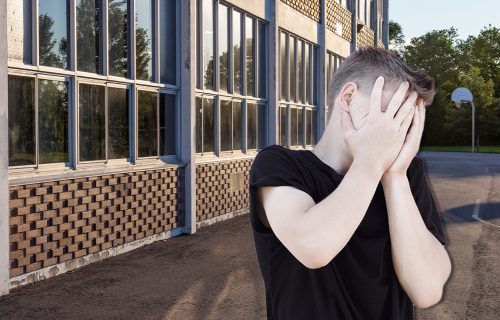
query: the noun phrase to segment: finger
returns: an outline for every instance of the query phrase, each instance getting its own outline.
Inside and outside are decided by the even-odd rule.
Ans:
[[[415,108],[413,107],[404,119],[400,128],[400,133],[404,133],[406,136],[406,134],[414,116]]]
[[[392,118],[393,118],[397,111],[400,107],[408,90],[409,86],[409,85],[408,81],[403,81],[398,88],[391,99],[387,108],[385,112],[386,115]]]
[[[384,80],[383,76],[379,76],[376,80],[373,87],[371,94],[370,101],[370,105],[369,116],[371,116],[376,115],[376,114],[381,112],[381,102],[385,79]]]
[[[406,100],[400,108],[397,113],[395,117],[395,119],[396,123],[401,124],[408,114],[412,109],[415,109],[415,103],[418,96],[416,92],[414,91],[413,91]]]
[[[414,139],[414,136],[420,134],[419,112],[419,110],[417,106],[414,107],[414,112],[409,130],[407,134],[407,140]]]

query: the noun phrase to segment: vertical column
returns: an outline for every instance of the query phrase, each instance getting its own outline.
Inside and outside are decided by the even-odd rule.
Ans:
[[[379,12],[378,4],[378,0],[374,0],[373,5],[374,3],[373,9],[371,12],[371,23],[372,27],[374,25],[373,21],[375,21],[374,34],[374,47],[378,47],[379,30],[378,29],[378,10]]]
[[[196,76],[196,28],[198,28],[196,19],[197,9],[195,0],[187,1],[182,0],[178,2],[180,5],[179,21],[180,25],[180,35],[179,39],[180,49],[180,91],[179,95],[181,108],[180,109],[180,161],[187,164],[184,170],[184,211],[185,233],[196,233],[196,173],[195,150],[195,98]]]
[[[352,54],[355,50],[356,52],[357,36],[357,1],[360,1],[358,0],[349,0],[350,2],[350,6],[352,18],[352,28],[351,32],[352,36],[351,45],[351,52]]]
[[[383,42],[385,45],[387,49],[389,46],[389,18],[388,14],[389,4],[389,0],[383,0],[383,8],[380,9],[383,10],[383,23],[382,30],[383,28],[382,35]]]
[[[0,198],[0,289],[0,296],[9,293],[9,193],[8,170],[8,86],[7,65],[8,55],[6,49],[8,45],[7,40],[7,21],[6,17],[7,11],[7,1],[0,1],[0,47],[5,49],[0,50]]]
[[[279,60],[280,48],[278,22],[279,0],[266,0],[266,8],[265,17],[269,24],[268,36],[267,41],[269,53],[268,58],[268,65],[267,80],[269,91],[268,97],[267,120],[267,145],[277,144],[278,131],[278,125],[277,116],[279,96]]]
[[[319,59],[317,64],[318,68],[317,72],[318,72],[317,80],[318,86],[317,90],[318,98],[318,125],[316,129],[317,137],[321,137],[325,129],[327,121],[327,115],[326,111],[328,107],[328,103],[326,93],[327,83],[326,56],[327,58],[326,37],[327,19],[326,0],[322,0],[320,3],[320,23],[318,31],[319,31],[319,50],[317,59]]]

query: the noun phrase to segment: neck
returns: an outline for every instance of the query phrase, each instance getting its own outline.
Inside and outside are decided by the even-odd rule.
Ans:
[[[338,174],[342,175],[346,174],[353,160],[347,146],[344,141],[341,129],[340,117],[336,117],[336,114],[332,114],[332,118],[329,122],[321,138],[314,147],[312,152],[323,162],[333,168]]]

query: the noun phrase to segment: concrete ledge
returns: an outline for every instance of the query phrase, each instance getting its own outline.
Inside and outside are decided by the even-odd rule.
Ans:
[[[204,227],[208,226],[217,222],[223,221],[226,220],[245,214],[249,213],[249,208],[239,210],[235,211],[215,217],[203,220],[196,223],[197,228]]]
[[[131,242],[114,247],[91,254],[75,259],[67,261],[28,273],[17,276],[10,279],[9,290],[19,287],[42,280],[74,270],[97,261],[101,261],[106,259],[132,250],[157,241],[166,239],[185,233],[185,227],[180,227]]]

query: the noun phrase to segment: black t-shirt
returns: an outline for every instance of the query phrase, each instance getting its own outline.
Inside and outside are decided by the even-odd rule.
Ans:
[[[271,229],[265,226],[257,216],[256,188],[264,186],[292,186],[309,194],[317,204],[334,191],[344,177],[322,161],[310,150],[293,150],[277,145],[271,145],[261,150],[255,158],[250,171],[250,217],[259,265],[265,284],[267,319],[337,319],[402,320],[413,319],[413,304],[397,279],[392,262],[386,203],[381,182],[379,184],[365,216],[349,241],[330,263],[323,267],[315,269],[309,269],[296,259],[279,240]],[[415,156],[407,170],[412,192],[427,228],[431,231],[442,244],[446,245],[447,241],[441,220],[424,172],[424,160]]]

